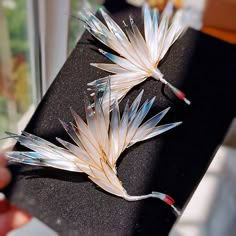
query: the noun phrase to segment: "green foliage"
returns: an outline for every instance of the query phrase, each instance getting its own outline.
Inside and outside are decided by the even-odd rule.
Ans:
[[[69,52],[71,52],[74,47],[84,31],[84,23],[74,18],[71,18],[69,22]],[[70,1],[71,7],[71,14],[75,16],[77,16],[78,10],[82,9],[83,1],[79,0],[72,0]],[[88,2],[93,7],[91,8],[96,10],[94,10],[95,12],[101,2],[104,2],[101,0],[89,0]]]
[[[69,21],[69,42],[68,48],[69,46],[69,52],[73,49],[75,45],[78,38],[79,32],[83,30],[83,26],[81,22],[80,21],[76,19],[71,17]],[[76,0],[72,0],[70,1],[71,7],[71,15],[77,16],[77,12],[80,6],[80,1]]]
[[[17,55],[22,54],[27,55],[28,51],[27,38],[28,37],[27,30],[27,1],[25,0],[17,0],[16,2],[15,0],[16,6],[17,7],[13,9],[5,8],[5,14],[7,19],[8,25],[9,34],[11,51],[13,55]]]
[[[4,114],[6,112],[7,108],[6,100],[5,97],[3,97],[0,93],[0,114]]]

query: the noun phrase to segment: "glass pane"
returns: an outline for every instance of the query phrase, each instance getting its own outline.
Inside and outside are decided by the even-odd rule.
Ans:
[[[4,131],[19,132],[24,128],[25,120],[29,120],[29,112],[32,107],[32,81],[30,77],[29,48],[28,34],[27,17],[27,0],[0,0],[0,27],[1,31],[0,36],[0,137],[4,137]],[[7,144],[1,140],[0,147],[2,147]]]
[[[83,22],[79,21],[79,20],[72,17],[70,18],[69,27],[69,54],[75,46],[77,42],[80,38],[82,35],[84,31],[84,26]],[[91,5],[91,7],[93,12],[97,12],[96,11],[101,4],[103,4],[104,0],[93,0],[89,1],[81,0],[70,0],[71,6],[71,15],[77,17],[78,15],[78,11],[82,8],[86,1],[87,2]]]

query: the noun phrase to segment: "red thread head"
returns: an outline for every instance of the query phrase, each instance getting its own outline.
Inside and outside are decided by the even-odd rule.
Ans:
[[[177,94],[176,94],[179,99],[184,100],[184,99],[186,96],[183,92],[179,91],[178,92]]]
[[[164,199],[165,202],[170,205],[173,205],[175,202],[173,198],[167,195],[166,195]]]

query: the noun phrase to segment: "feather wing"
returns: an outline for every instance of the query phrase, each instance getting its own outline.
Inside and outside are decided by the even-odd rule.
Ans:
[[[114,50],[118,55],[113,54],[100,49],[98,51],[115,64],[103,63],[91,63],[91,65],[103,70],[113,73],[113,75],[96,80],[89,83],[88,84],[91,90],[98,90],[99,92],[103,92],[108,78],[110,79],[112,93],[111,106],[115,101],[115,97],[120,102],[130,89],[146,80],[147,78],[151,76],[156,79],[167,85],[178,98],[190,105],[190,101],[186,98],[185,94],[180,91],[163,78],[163,75],[157,67],[159,63],[166,54],[168,50],[172,45],[185,30],[189,22],[188,11],[181,9],[177,10],[175,14],[173,14],[173,4],[170,0],[160,16],[158,9],[152,9],[145,3],[143,7],[144,25],[144,38],[143,36],[135,23],[134,19],[130,16],[129,25],[124,22],[124,32],[121,28],[109,15],[104,8],[100,8],[99,11],[105,21],[105,25],[94,15],[88,10],[80,12],[81,18],[85,21],[86,27],[91,34],[104,44]]]
[[[11,133],[7,133],[9,137],[14,138],[22,145],[32,150],[28,152],[9,152],[5,153],[9,161],[31,165],[54,168],[77,172],[83,172],[87,174],[90,180],[111,194],[118,196],[130,201],[143,199],[149,197],[156,197],[160,195],[152,194],[140,196],[129,196],[126,192],[117,176],[116,163],[122,152],[128,147],[138,142],[157,136],[157,135],[175,127],[181,123],[174,123],[160,126],[156,126],[169,110],[168,108],[143,123],[143,121],[148,113],[155,99],[147,100],[141,105],[143,89],[130,106],[127,100],[123,114],[120,114],[118,101],[111,92],[112,86],[110,79],[106,85],[101,99],[95,92],[92,104],[86,96],[85,101],[86,124],[76,112],[71,109],[71,111],[75,121],[75,125],[61,121],[62,125],[74,142],[76,144],[57,138],[57,140],[64,148],[60,147],[32,134],[23,131],[21,135],[16,135]],[[110,119],[110,103],[114,98],[113,107]]]

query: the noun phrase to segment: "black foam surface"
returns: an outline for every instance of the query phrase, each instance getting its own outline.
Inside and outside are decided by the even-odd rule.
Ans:
[[[160,65],[160,69],[164,74],[166,79],[187,93],[192,105],[188,106],[174,97],[169,90],[153,79],[149,79],[142,84],[133,88],[121,104],[121,108],[128,97],[132,101],[141,90],[145,89],[143,101],[153,96],[157,97],[151,112],[153,114],[169,106],[173,107],[161,123],[184,121],[181,126],[151,140],[136,145],[125,151],[119,163],[118,170],[119,177],[130,195],[139,195],[157,191],[164,192],[172,196],[176,201],[176,206],[182,209],[188,201],[207,169],[235,114],[236,89],[235,46],[226,43],[196,31],[189,29],[181,39],[176,42]],[[175,216],[171,208],[159,200],[152,199],[135,202],[129,202],[111,195],[103,191],[90,182],[84,174],[77,174],[48,168],[46,169],[34,167],[11,166],[16,180],[8,191],[11,201],[46,223],[62,235],[167,235],[176,220]],[[84,118],[83,97],[87,82],[103,77],[106,73],[90,66],[91,62],[108,62],[105,58],[97,52],[96,46],[107,49],[95,40],[86,32],[76,46],[38,107],[26,130],[55,143],[55,136],[70,140],[60,124],[58,118],[65,121],[73,121],[69,110],[70,106]],[[107,5],[116,21],[121,25],[123,19],[128,20],[129,13],[133,16],[138,26],[142,28],[141,9],[121,4],[119,10],[111,0]],[[23,149],[17,145],[16,149]]]

